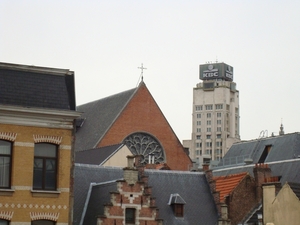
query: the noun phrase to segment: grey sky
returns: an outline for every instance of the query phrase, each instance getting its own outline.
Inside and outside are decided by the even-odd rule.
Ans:
[[[300,131],[299,111],[300,81],[299,65],[300,53],[300,1],[282,0],[255,1],[221,0],[217,1],[169,0],[134,1],[130,0],[58,1],[0,0],[0,61],[4,62],[70,69],[75,71],[77,105],[81,104],[136,87],[141,71],[137,69],[142,63],[148,69],[144,71],[144,81],[164,114],[180,140],[191,138],[192,90],[199,81],[199,65],[209,61],[224,62],[234,67],[234,80],[240,93],[240,121],[241,139],[256,139],[262,130],[268,130],[269,136],[273,132],[277,135],[282,118],[286,134]]]

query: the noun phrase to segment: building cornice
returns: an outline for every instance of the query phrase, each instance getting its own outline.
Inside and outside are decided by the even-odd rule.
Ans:
[[[80,112],[69,110],[58,110],[39,108],[30,108],[14,106],[0,105],[0,124],[10,124],[17,125],[32,126],[45,127],[56,128],[73,129],[73,123],[74,119],[78,118],[81,114]]]
[[[67,69],[63,69],[53,68],[43,67],[30,65],[26,65],[16,64],[6,63],[0,62],[0,68],[3,69],[15,70],[22,71],[38,73],[43,73],[47,74],[64,76],[65,75],[73,75],[74,73],[74,72]]]

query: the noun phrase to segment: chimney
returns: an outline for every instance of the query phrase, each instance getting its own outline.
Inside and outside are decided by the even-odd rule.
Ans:
[[[256,195],[257,201],[260,201],[262,198],[262,184],[271,177],[271,170],[268,166],[268,164],[261,163],[263,164],[255,164],[255,167],[253,168],[253,172],[255,180],[256,190]]]
[[[127,168],[126,166],[123,170],[124,180],[130,185],[134,185],[138,180],[138,171],[135,166],[134,161],[135,156],[129,155],[131,156],[127,156]]]

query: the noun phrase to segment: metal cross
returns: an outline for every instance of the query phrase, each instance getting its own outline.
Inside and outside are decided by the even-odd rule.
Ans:
[[[143,82],[143,70],[148,68],[143,67],[143,63],[140,65],[142,66],[137,68],[140,69],[141,69],[141,76]]]

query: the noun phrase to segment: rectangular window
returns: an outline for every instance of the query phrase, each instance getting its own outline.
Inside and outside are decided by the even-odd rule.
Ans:
[[[222,142],[217,141],[216,144],[217,147],[222,147]]]
[[[135,224],[135,213],[136,209],[134,208],[126,208],[125,215],[125,220],[126,224]]]
[[[196,105],[195,108],[196,111],[201,111],[203,106],[201,105]]]
[[[8,141],[0,140],[0,188],[10,188],[11,184],[11,161],[12,143]]]
[[[221,124],[221,120],[217,120],[217,124],[220,125]]]
[[[221,127],[217,127],[217,132],[221,132],[222,128],[221,130]]]
[[[200,126],[201,125],[201,121],[197,121],[197,126]]]
[[[183,212],[184,214],[183,209],[184,205],[182,204],[174,204],[173,206],[175,217],[183,217]]]
[[[30,224],[35,225],[55,225],[55,222],[54,221],[46,220],[35,220]],[[2,225],[1,222],[0,225]]]
[[[223,109],[223,104],[217,104],[215,105],[216,109]]]
[[[40,190],[56,190],[57,176],[57,146],[53,144],[45,143],[36,143],[34,149],[34,168],[33,185],[33,189]]]
[[[217,117],[221,117],[221,113],[217,113]]]
[[[201,118],[201,114],[199,112],[197,115],[197,118]]]
[[[200,154],[200,150],[196,150],[196,155],[199,155]]]
[[[211,120],[207,120],[207,125],[211,125]]]
[[[197,142],[199,143],[196,143],[196,148],[200,148],[201,147],[201,143]]]
[[[205,105],[205,109],[208,110],[213,110],[213,105]]]
[[[217,134],[217,139],[221,139],[221,134]]]
[[[207,132],[211,132],[211,127],[208,127],[207,130]]]
[[[196,138],[196,139],[200,140],[198,139],[201,139],[201,135],[197,135]]]
[[[201,132],[201,128],[197,128],[197,133],[200,133]]]
[[[212,147],[212,142],[206,142],[206,147]]]
[[[207,113],[207,118],[211,118],[211,113]]]
[[[206,135],[207,140],[208,139],[211,139],[211,135]]]

